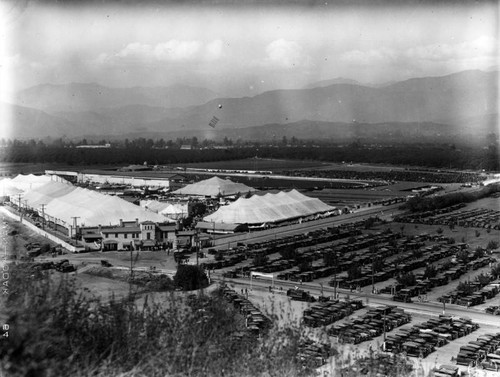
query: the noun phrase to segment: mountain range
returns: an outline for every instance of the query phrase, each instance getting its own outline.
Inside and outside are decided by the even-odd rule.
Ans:
[[[378,133],[400,131],[402,136],[423,132],[432,136],[433,131],[456,134],[467,133],[484,134],[495,130],[498,117],[498,71],[484,71],[473,70],[437,77],[414,78],[403,81],[374,86],[363,85],[354,80],[338,78],[315,83],[301,89],[268,91],[252,97],[225,98],[208,89],[184,86],[158,87],[111,88],[96,84],[39,85],[16,93],[14,104],[2,104],[2,111],[11,111],[10,138],[41,138],[47,136],[86,137],[107,135],[114,138],[151,133],[168,139],[170,135],[191,134],[203,137],[226,134],[251,139],[268,135],[271,129],[284,129],[283,133],[289,137],[309,138],[334,137],[363,137],[370,134],[368,125],[373,124]],[[319,128],[312,133],[313,125]],[[208,124],[215,122],[215,129]]]

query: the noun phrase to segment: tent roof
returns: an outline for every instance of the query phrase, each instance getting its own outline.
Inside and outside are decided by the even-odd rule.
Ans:
[[[219,193],[223,196],[235,195],[236,193],[244,194],[250,191],[252,192],[257,191],[253,188],[240,183],[236,183],[226,179],[222,179],[216,176],[212,177],[212,178],[188,185],[178,190],[174,191],[174,194],[206,196],[216,197]]]
[[[28,191],[39,187],[49,182],[54,181],[69,183],[69,182],[57,176],[45,175],[41,175],[39,176],[31,174],[26,175],[20,174],[15,177],[16,178],[11,179],[11,185],[23,191]]]
[[[8,178],[0,180],[0,196],[8,196],[17,195],[23,192],[23,191],[15,187],[15,186],[10,178]]]
[[[46,176],[39,177],[31,175],[14,178],[19,182],[25,183],[27,188],[34,184],[35,186],[25,192],[24,198],[29,206],[37,208],[44,204],[44,213],[68,224],[73,224],[73,216],[78,217],[77,222],[79,226],[116,225],[122,221],[132,221],[136,219],[140,222],[148,221],[161,222],[168,220],[163,216],[144,209],[115,196],[106,195],[90,190],[59,182],[51,181],[50,177]]]
[[[67,194],[71,192],[77,188],[70,184],[52,181],[46,183],[26,192],[23,198],[27,203],[29,207],[37,208],[43,204],[47,205],[49,203],[56,198]]]
[[[150,200],[144,202],[140,205],[151,211],[165,215],[174,214],[187,214],[188,210],[188,206],[187,203],[176,203],[162,202],[155,200]]]
[[[252,224],[283,221],[289,219],[301,217],[334,210],[336,208],[330,206],[315,198],[311,198],[304,195],[295,190],[288,192],[280,192],[276,194],[255,195],[250,198],[240,198],[236,201],[226,206],[221,207],[214,213],[204,218],[204,221],[220,223]]]
[[[83,226],[110,225],[115,225],[119,223],[121,219],[125,221],[137,219],[141,222],[148,220],[156,222],[164,222],[166,218],[151,211],[147,211],[118,197],[106,195],[82,188],[76,188],[76,189],[64,195],[54,199],[45,207],[45,213],[51,216],[62,220],[69,224],[73,223],[72,216],[78,216],[78,225]]]

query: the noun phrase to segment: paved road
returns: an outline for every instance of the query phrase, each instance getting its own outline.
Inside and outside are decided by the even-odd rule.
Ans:
[[[353,292],[343,289],[337,289],[340,298],[353,298],[362,299],[364,303],[371,306],[386,305],[395,305],[409,312],[417,313],[432,316],[437,316],[443,313],[443,304],[433,302],[411,303],[394,302],[389,296],[383,295],[376,295],[365,292]],[[447,304],[445,310],[445,314],[454,316],[467,317],[478,323],[494,326],[498,326],[500,322],[500,318],[472,308],[468,309],[462,306]],[[323,296],[334,296],[334,288],[326,285],[322,287],[318,284],[308,283],[301,284],[294,282],[279,280],[274,279],[274,286],[276,289],[281,287],[285,290],[296,287],[309,292],[314,296],[320,296],[323,289]],[[215,281],[223,281],[237,285],[243,286],[265,291],[269,291],[269,286],[273,284],[271,280],[263,278],[249,280],[248,278],[240,278],[232,279],[224,278],[220,275],[211,273],[211,279]]]

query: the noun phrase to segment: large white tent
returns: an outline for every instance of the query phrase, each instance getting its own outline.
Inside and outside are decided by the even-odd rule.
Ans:
[[[198,196],[215,197],[219,195],[226,196],[234,195],[238,193],[243,194],[256,191],[255,189],[240,183],[236,183],[226,179],[222,179],[216,176],[212,177],[212,178],[188,185],[180,189],[173,192],[174,194]]]
[[[255,195],[250,198],[240,198],[236,201],[226,206],[222,206],[214,213],[204,218],[204,221],[219,223],[250,224],[271,223],[309,216],[317,214],[330,213],[336,210],[336,208],[328,205],[316,198],[311,198],[304,195],[295,190],[288,192],[280,192],[276,194]]]
[[[15,187],[20,190],[25,191],[31,190],[39,187],[49,182],[54,181],[69,183],[64,179],[54,175],[36,175],[30,174],[26,175],[20,174],[15,177],[16,178],[11,179],[10,183]]]
[[[43,183],[40,177],[32,176],[33,183],[31,185],[28,177],[24,177],[22,181],[26,187],[37,186],[25,192],[22,199],[27,205],[40,211],[44,205],[43,213],[51,219],[55,219],[60,223],[71,225],[75,222],[73,217],[77,217],[78,226],[116,225],[120,224],[120,220],[127,221],[137,220],[141,222],[145,221],[164,222],[170,220],[161,215],[144,209],[115,196],[109,196],[87,189],[76,187],[70,184],[48,180]]]
[[[60,197],[69,193],[76,189],[76,187],[69,183],[65,183],[52,181],[50,181],[36,188],[28,191],[24,194],[23,199],[29,207],[36,208],[40,207],[42,204],[46,205],[56,198]]]
[[[8,178],[7,178],[0,180],[0,196],[4,197],[13,196],[17,195],[22,193],[23,191],[15,187],[16,186],[12,183],[12,179]]]
[[[56,198],[46,205],[45,209],[45,213],[63,221],[67,224],[73,224],[73,217],[78,215],[78,225],[87,227],[101,225],[118,225],[120,220],[127,221],[138,219],[139,222],[148,221],[159,222],[163,222],[167,220],[164,216],[151,212],[117,197],[102,194],[83,188],[78,188],[62,196]]]

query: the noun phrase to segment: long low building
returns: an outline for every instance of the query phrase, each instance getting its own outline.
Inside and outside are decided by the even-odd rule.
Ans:
[[[294,219],[303,219],[313,216],[324,216],[338,213],[337,209],[324,203],[318,199],[308,197],[295,190],[288,192],[280,192],[276,194],[254,195],[250,198],[240,198],[234,202],[228,205],[220,207],[217,211],[203,219],[205,222],[237,224],[249,224],[247,225],[270,223],[277,223]]]
[[[86,248],[105,251],[125,250],[171,249],[177,242],[177,226],[174,224],[160,224],[150,221],[141,222],[137,221],[126,222],[122,221],[118,226],[102,226],[85,228],[81,230],[81,240]]]
[[[45,173],[48,174],[57,175],[79,184],[95,184],[102,185],[106,184],[113,185],[124,185],[134,187],[146,187],[155,188],[176,189],[182,186],[187,177],[176,173],[166,173],[155,171],[114,171],[92,170],[86,170],[78,172],[74,171],[66,171],[46,170]]]

